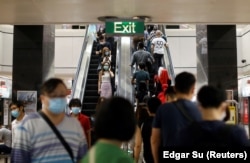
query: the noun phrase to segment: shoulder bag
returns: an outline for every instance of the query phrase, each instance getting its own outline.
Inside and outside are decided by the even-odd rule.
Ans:
[[[64,147],[67,151],[72,160],[73,163],[75,162],[74,159],[73,153],[70,147],[63,137],[60,133],[56,128],[54,125],[45,114],[41,111],[39,111],[39,113],[48,124],[54,132],[61,142]]]

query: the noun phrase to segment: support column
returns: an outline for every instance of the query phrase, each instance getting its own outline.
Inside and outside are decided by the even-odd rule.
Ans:
[[[39,98],[40,92],[40,87],[43,82],[48,78],[54,76],[54,57],[55,35],[55,29],[54,25],[16,25],[14,26],[13,61],[13,68],[12,99],[15,100],[17,99],[17,90],[31,90],[36,91]],[[38,104],[38,109],[40,106]]]
[[[237,76],[238,78],[237,67],[237,52],[236,25],[197,25],[197,32],[196,30],[197,36],[197,79],[200,86],[206,83],[214,85],[220,85],[224,88],[228,90],[234,90],[234,99],[237,100],[238,96],[237,89],[238,91],[238,81]]]

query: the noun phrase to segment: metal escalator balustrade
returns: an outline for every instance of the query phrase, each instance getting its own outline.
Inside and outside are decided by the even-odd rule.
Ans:
[[[72,98],[76,98],[83,99],[84,96],[84,92],[86,84],[86,80],[87,74],[89,67],[90,58],[93,46],[93,42],[95,41],[95,36],[96,26],[94,25],[88,25],[87,28],[84,41],[83,44],[81,54],[79,60],[77,69],[73,83],[72,92]]]
[[[170,76],[172,80],[172,85],[174,85],[174,81],[175,77],[174,69],[171,56],[170,49],[169,47],[168,47],[164,49],[164,54],[163,61],[162,61],[165,68],[167,69]],[[164,25],[162,25],[160,29],[162,32],[165,37],[166,35],[166,39],[167,38]]]
[[[98,101],[99,96],[98,91],[98,74],[97,69],[99,60],[99,56],[95,54],[95,52],[97,44],[96,42],[93,43],[92,54],[91,52],[89,67],[88,72],[86,78],[87,78],[86,83],[85,91],[83,99],[83,107],[82,112],[83,110],[84,114],[89,115],[89,116],[95,113],[95,108]]]
[[[117,65],[118,67],[117,72],[117,76],[116,80],[117,84],[117,96],[119,96],[123,97],[134,103],[133,86],[131,83],[131,67],[129,66],[131,61],[130,56],[131,58],[131,44],[130,37],[121,37],[118,39],[117,46]]]

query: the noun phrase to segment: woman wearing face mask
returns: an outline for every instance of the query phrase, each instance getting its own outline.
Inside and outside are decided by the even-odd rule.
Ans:
[[[89,148],[91,145],[91,128],[90,121],[89,117],[81,113],[81,110],[82,106],[81,101],[77,98],[73,98],[75,99],[71,99],[69,103],[69,107],[71,111],[71,116],[77,119],[80,123],[85,133],[87,139],[88,145]]]
[[[79,161],[86,153],[88,149],[87,141],[81,126],[77,119],[67,116],[65,112],[67,104],[66,96],[68,95],[68,91],[66,86],[62,80],[57,78],[51,78],[44,82],[41,88],[40,94],[40,98],[42,103],[42,107],[41,111],[32,113],[28,115],[15,131],[16,131],[15,139],[13,145],[11,157],[11,162],[48,162],[46,163],[59,162],[70,163]],[[44,117],[46,117],[58,131],[69,147],[69,150],[66,150],[66,148],[52,129]]]
[[[114,73],[111,71],[110,66],[110,62],[106,61],[105,61],[102,66],[102,70],[99,72],[98,89],[98,93],[99,93],[101,98],[108,98],[112,97],[112,91],[111,78],[115,77],[114,76]]]
[[[20,101],[13,101],[13,102],[9,104],[9,106],[11,113],[12,117],[16,118],[12,121],[11,127],[12,133],[12,142],[14,141],[15,137],[15,130],[18,124],[22,123],[21,122],[26,116],[24,109],[24,104]],[[13,143],[12,144],[13,146]]]
[[[103,60],[101,64],[102,64],[107,61],[108,63],[109,61],[111,65],[112,59],[111,52],[108,47],[104,47],[102,52],[102,56]]]

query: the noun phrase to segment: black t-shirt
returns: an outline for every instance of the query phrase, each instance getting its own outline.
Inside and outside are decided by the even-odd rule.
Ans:
[[[230,125],[230,126],[226,124],[222,121],[218,121],[214,120],[216,121],[207,121],[195,122],[195,124],[192,124],[186,128],[181,131],[179,135],[178,142],[179,142],[178,146],[200,147],[205,148],[206,145],[208,148],[215,147],[241,147],[250,146],[245,129],[240,127],[236,125]]]
[[[108,47],[111,51],[111,44],[109,42],[105,42],[103,43],[98,43],[97,46],[96,51],[100,51],[101,50],[105,47]]]

